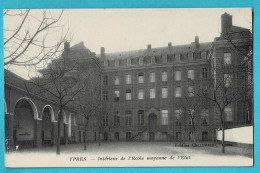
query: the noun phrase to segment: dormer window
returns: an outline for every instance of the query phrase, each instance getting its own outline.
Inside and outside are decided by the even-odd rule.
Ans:
[[[193,52],[189,52],[188,54],[188,58],[191,62],[193,59]]]
[[[176,54],[175,59],[178,63],[180,60],[180,54]]]
[[[151,57],[151,64],[155,64],[155,57]]]
[[[106,60],[103,62],[105,67],[109,66],[108,65],[108,61]]]
[[[119,59],[115,60],[115,67],[118,67],[119,65],[119,60],[117,60]]]
[[[162,56],[162,61],[163,63],[167,63],[167,55],[163,55],[165,56]]]
[[[131,59],[127,59],[127,66],[130,66],[131,64]]]
[[[139,60],[139,65],[143,65],[143,57],[140,57]]]
[[[206,59],[207,57],[207,53],[206,52],[202,52],[201,55],[202,59]]]

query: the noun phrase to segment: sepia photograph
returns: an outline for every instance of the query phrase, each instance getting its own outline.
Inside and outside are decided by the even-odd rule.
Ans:
[[[4,74],[5,167],[175,167],[254,166],[254,102],[253,79],[253,10],[249,8],[140,8],[122,9],[3,9],[3,20]]]

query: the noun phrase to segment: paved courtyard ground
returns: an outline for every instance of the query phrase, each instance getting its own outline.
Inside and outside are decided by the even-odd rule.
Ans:
[[[10,165],[19,164],[26,165],[30,163],[32,167],[34,161],[36,161],[36,165],[55,166],[62,164],[65,166],[214,166],[218,165],[227,166],[249,166],[253,164],[253,149],[231,146],[227,146],[225,155],[221,153],[221,145],[212,143],[196,143],[196,145],[192,143],[185,143],[184,146],[179,143],[173,142],[102,142],[100,147],[97,143],[89,143],[87,146],[87,150],[83,150],[83,144],[70,144],[61,146],[61,155],[56,157],[56,146],[26,149],[23,149],[6,154],[6,162]],[[52,162],[52,159],[59,162],[56,163]],[[24,159],[32,159],[30,162]],[[21,160],[27,162],[22,164]]]

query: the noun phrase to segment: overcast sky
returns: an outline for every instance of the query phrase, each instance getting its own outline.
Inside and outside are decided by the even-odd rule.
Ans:
[[[69,9],[65,11],[61,22],[68,25],[73,36],[71,46],[82,41],[86,44],[84,45],[93,52],[100,54],[100,47],[105,47],[106,52],[113,52],[143,49],[147,49],[147,44],[151,44],[152,48],[157,47],[163,47],[168,45],[168,42],[172,42],[173,45],[189,44],[194,41],[195,36],[199,36],[199,42],[212,42],[214,38],[220,35],[221,27],[221,14],[227,12],[233,16],[233,25],[252,29],[252,14],[251,9],[245,8],[242,9],[234,8],[232,9]],[[12,70],[26,79],[28,75],[24,69],[25,68],[13,68]]]
[[[100,47],[105,47],[106,52],[110,52],[141,49],[145,49],[149,43],[154,47],[160,47],[167,46],[168,42],[172,42],[173,45],[188,44],[194,41],[195,35],[199,36],[200,42],[210,42],[214,40],[214,37],[219,36],[221,28],[221,14],[227,12],[233,16],[233,24],[240,27],[251,28],[252,22],[252,18],[251,9],[243,9],[238,9],[110,9],[66,10],[64,17],[69,22],[70,28],[74,36],[71,45],[73,45],[81,41],[84,41],[86,47],[98,54],[100,53]]]

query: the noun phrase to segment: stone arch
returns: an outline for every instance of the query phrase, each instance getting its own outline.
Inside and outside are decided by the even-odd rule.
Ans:
[[[53,109],[49,104],[48,104],[44,106],[42,110],[42,115],[43,117],[43,113],[45,109],[45,108],[49,108],[51,115],[51,122],[55,122],[56,121]],[[42,118],[42,117],[41,116],[41,118]]]
[[[38,118],[38,114],[37,109],[33,101],[30,99],[26,97],[22,97],[15,103],[14,112],[14,116],[13,133],[13,137],[14,145],[19,145],[22,147],[34,147],[35,145],[35,135],[36,125],[35,120],[39,119]]]
[[[35,104],[30,98],[26,97],[23,97],[19,98],[15,104],[16,106],[18,102],[22,100],[26,100],[31,106],[33,111],[34,117],[35,120],[39,120],[37,108]]]
[[[69,140],[71,140],[72,134],[72,119],[73,115],[71,114],[69,114],[68,117],[67,121],[68,119],[68,136]]]
[[[64,125],[65,124],[67,124],[67,120],[66,115],[64,109],[63,112],[63,117],[62,117]],[[59,115],[60,111],[60,109],[57,114],[57,117]]]
[[[5,114],[9,113],[8,112],[7,105],[6,106],[6,101],[4,99],[4,106]]]
[[[45,105],[42,111],[42,119],[41,124],[42,122],[41,136],[42,144],[43,146],[50,145],[53,143],[54,129],[52,122],[54,122],[54,113],[52,107],[49,105]]]

